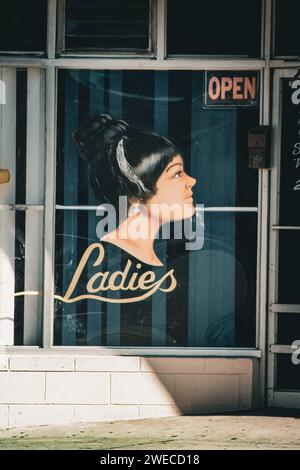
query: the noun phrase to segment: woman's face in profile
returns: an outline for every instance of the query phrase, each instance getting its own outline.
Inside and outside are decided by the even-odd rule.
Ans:
[[[157,211],[162,222],[185,219],[190,217],[194,214],[196,209],[194,205],[192,188],[196,183],[196,179],[186,174],[184,170],[183,160],[180,155],[176,155],[169,163],[157,181],[156,185],[157,191],[155,195],[148,201],[147,205],[152,212],[154,211],[157,216]]]

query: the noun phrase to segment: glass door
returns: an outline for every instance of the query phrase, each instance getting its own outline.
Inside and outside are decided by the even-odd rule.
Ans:
[[[300,263],[300,76],[295,69],[275,70],[274,81],[273,110],[273,132],[271,184],[270,243],[269,276],[269,324],[268,406],[300,407],[300,275],[299,271]]]

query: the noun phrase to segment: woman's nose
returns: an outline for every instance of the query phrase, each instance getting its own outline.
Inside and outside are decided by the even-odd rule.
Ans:
[[[191,188],[196,184],[197,180],[194,178],[190,176],[188,177],[189,179],[186,185],[187,187],[191,187]]]

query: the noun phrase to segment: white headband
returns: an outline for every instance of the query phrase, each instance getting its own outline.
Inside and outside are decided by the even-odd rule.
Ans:
[[[116,151],[116,156],[118,164],[119,167],[121,171],[130,181],[138,186],[139,190],[143,193],[149,192],[149,191],[144,185],[140,178],[136,175],[131,166],[127,160],[124,152],[123,137],[119,142]]]

